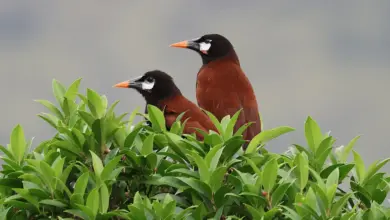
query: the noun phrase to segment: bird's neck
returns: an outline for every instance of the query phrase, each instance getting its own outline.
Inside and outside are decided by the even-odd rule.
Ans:
[[[160,103],[164,102],[166,100],[172,99],[178,97],[182,95],[179,89],[177,88],[173,88],[175,89],[169,92],[163,91],[161,91],[161,93],[156,95],[148,94],[143,94],[147,104],[153,105],[159,107]]]
[[[203,65],[206,65],[210,63],[210,62],[217,61],[228,61],[236,63],[238,65],[240,65],[239,59],[234,49],[232,49],[224,56],[216,58],[212,57],[204,56],[202,56],[202,59]]]

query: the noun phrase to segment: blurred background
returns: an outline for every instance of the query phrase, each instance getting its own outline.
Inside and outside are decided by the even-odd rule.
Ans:
[[[243,68],[255,89],[266,129],[284,125],[295,127],[296,131],[270,143],[267,148],[275,152],[285,152],[292,143],[304,144],[304,121],[309,114],[320,124],[323,132],[330,131],[337,139],[337,145],[347,144],[356,135],[363,134],[355,147],[368,163],[390,156],[390,141],[389,137],[390,114],[390,1],[317,2],[299,1],[281,3],[277,1],[186,1],[174,0],[166,1],[88,2],[80,1],[73,3],[66,1],[57,2],[16,1],[0,1],[0,145],[8,144],[11,130],[18,122],[22,125],[28,139],[35,137],[34,145],[54,134],[53,128],[35,115],[47,110],[33,99],[47,99],[54,102],[51,86],[53,77],[68,86],[78,78],[82,76],[81,93],[88,87],[106,95],[110,103],[119,99],[118,113],[130,112],[137,106],[144,108],[144,99],[136,91],[111,88],[116,83],[140,75],[149,70],[156,69],[164,70],[173,76],[177,85],[188,98],[195,102],[195,84],[196,74],[201,64],[201,58],[192,51],[167,47],[172,43],[201,36],[207,33],[219,33],[231,40],[239,56]],[[390,172],[390,165],[384,168]]]

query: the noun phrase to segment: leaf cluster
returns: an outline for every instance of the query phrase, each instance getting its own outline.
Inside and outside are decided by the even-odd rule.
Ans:
[[[219,132],[204,133],[205,139],[201,142],[193,135],[183,133],[184,124],[177,120],[170,129],[166,128],[163,112],[154,106],[147,106],[149,114],[140,114],[137,109],[130,114],[117,115],[114,110],[118,100],[109,106],[106,97],[89,88],[84,95],[79,93],[80,78],[66,88],[59,81],[53,80],[53,91],[57,104],[44,100],[37,100],[50,112],[37,115],[56,130],[56,134],[50,139],[36,145],[26,139],[22,128],[19,124],[12,130],[9,144],[5,147],[0,145],[1,157],[4,162],[0,176],[0,219],[146,219],[172,220],[177,219],[297,219],[340,220],[385,219],[390,218],[390,209],[383,204],[390,189],[390,176],[379,171],[390,159],[375,162],[367,167],[360,156],[353,148],[359,136],[355,137],[345,146],[336,147],[334,138],[328,133],[323,133],[316,121],[309,117],[305,121],[305,133],[306,143],[301,145],[295,144],[282,154],[269,152],[264,148],[271,140],[295,130],[291,127],[283,126],[265,130],[253,138],[244,152],[241,147],[243,143],[242,134],[249,124],[243,126],[236,132],[232,132],[240,111],[219,121],[211,113],[207,112]],[[140,123],[133,123],[136,116],[142,116]],[[145,121],[151,121],[151,126],[146,125]],[[354,160],[347,161],[351,154]]]

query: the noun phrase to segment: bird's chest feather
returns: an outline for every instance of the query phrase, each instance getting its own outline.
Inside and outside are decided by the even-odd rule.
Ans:
[[[197,96],[203,96],[215,94],[222,94],[230,91],[234,91],[237,85],[238,79],[233,69],[230,65],[219,65],[215,64],[213,65],[209,65],[201,68],[197,75],[197,79],[196,88]]]

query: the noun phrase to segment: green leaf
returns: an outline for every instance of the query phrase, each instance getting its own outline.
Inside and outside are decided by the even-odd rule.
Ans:
[[[28,189],[20,189],[15,188],[11,189],[13,190],[26,200],[31,204],[37,209],[39,209],[39,202],[30,194]],[[8,200],[9,202],[10,197],[7,197],[9,198],[4,201],[6,203]]]
[[[367,173],[366,173],[362,184],[364,185],[365,184],[371,179],[371,177],[375,175],[377,171],[383,167],[384,165],[390,161],[390,158],[386,158],[388,159],[382,160],[378,165],[378,162],[377,161],[370,165],[370,167],[368,169]]]
[[[55,97],[58,103],[58,104],[62,105],[63,99],[64,98],[65,90],[64,86],[58,81],[54,79],[53,79],[52,83],[53,91]]]
[[[68,100],[73,102],[74,100],[75,102],[76,95],[77,97],[79,87],[81,80],[81,78],[77,79],[69,86],[69,87],[65,94],[65,96]]]
[[[103,131],[104,128],[102,124],[104,123],[100,120],[102,119],[97,119],[93,122],[92,127],[92,131],[94,136],[96,140],[99,145],[103,145],[104,141],[105,143]]]
[[[191,156],[194,160],[198,167],[200,178],[200,180],[206,183],[208,183],[210,178],[210,173],[207,165],[205,160],[201,158],[198,154],[194,152]]]
[[[108,180],[108,179],[113,171],[114,170],[121,159],[122,157],[122,155],[118,155],[120,156],[117,156],[107,163],[107,164],[103,169],[100,176],[103,181]]]
[[[272,205],[273,207],[277,205],[282,199],[285,195],[288,189],[295,181],[295,180],[292,182],[287,182],[280,185],[275,189],[271,196]]]
[[[308,145],[312,152],[316,152],[316,150],[319,144],[322,140],[323,138],[320,127],[319,126],[315,120],[314,120],[309,116],[306,121],[305,124],[305,134]]]
[[[326,187],[328,188],[332,186],[333,185],[338,185],[339,183],[338,184],[339,174],[339,170],[337,167],[328,177],[326,183]]]
[[[302,220],[303,218],[299,216],[299,214],[294,210],[286,206],[281,206],[287,211],[282,214],[292,220]]]
[[[221,144],[217,144],[219,145],[214,146],[207,154],[205,158],[205,162],[206,164],[209,168],[211,172],[215,170],[218,164],[220,158],[224,149]]]
[[[106,184],[103,183],[100,188],[100,213],[107,213],[107,211],[109,207],[109,198],[110,196],[109,191],[106,185]]]
[[[143,128],[140,126],[135,128],[134,127],[134,131],[133,129],[130,134],[126,137],[124,144],[125,149],[126,148],[129,148],[133,146],[135,140],[138,135],[139,131]]]
[[[144,156],[146,156],[152,153],[153,153],[154,134],[149,135],[144,141],[143,144],[141,151],[141,154]]]
[[[358,153],[353,150],[354,160],[355,164],[355,168],[356,172],[359,182],[363,182],[365,175],[365,166],[363,161],[361,157]]]
[[[215,170],[210,177],[210,184],[211,188],[214,193],[217,192],[223,183],[223,180],[227,170],[227,167],[219,167],[215,169]]]
[[[64,204],[63,202],[53,199],[47,199],[39,201],[40,204],[43,204],[57,207],[59,208],[63,208],[67,207],[67,204]]]
[[[42,114],[38,114],[38,117],[42,118],[44,120],[48,123],[54,128],[57,129],[57,125],[59,121],[60,120],[56,117],[50,114],[44,113],[40,113]]]
[[[255,123],[253,122],[249,122],[243,125],[238,129],[237,130],[234,134],[233,136],[239,136],[243,134],[247,128],[253,124]]]
[[[27,145],[24,134],[23,128],[19,125],[17,125],[12,131],[10,143],[11,144],[10,147],[12,149],[9,149],[12,153],[19,165],[20,163],[24,157]]]
[[[250,213],[252,217],[252,219],[260,219],[258,220],[262,219],[263,215],[263,213],[258,209],[257,209],[252,206],[248,204],[246,204],[244,203],[245,206]]]
[[[360,136],[361,135],[357,136],[350,141],[346,147],[342,149],[342,152],[340,156],[339,155],[339,160],[342,162],[346,162],[347,158],[350,153],[356,142],[360,137]]]
[[[328,157],[332,150],[332,147],[328,147],[325,151],[320,154],[322,155],[319,155],[316,161],[317,163],[317,167],[319,171],[320,171],[325,163],[326,159],[328,159]]]
[[[377,202],[378,204],[382,204],[385,199],[386,199],[387,195],[387,191],[379,189],[375,189],[372,194],[372,197],[373,201]]]
[[[54,185],[53,180],[54,176],[55,178],[55,173],[53,169],[44,161],[41,161],[39,162],[40,166],[40,170],[41,170],[44,177],[48,184],[50,184]]]
[[[299,173],[300,188],[301,192],[302,192],[306,185],[308,181],[309,168],[309,164],[308,159],[305,153],[303,152],[296,156],[296,159],[295,164],[297,165]]]
[[[179,213],[177,215],[175,219],[189,219],[187,218],[191,215],[191,211],[199,206],[195,205],[192,205],[194,206],[190,206],[183,210]]]
[[[107,101],[102,97],[96,92],[91,89],[87,89],[88,106],[94,116],[98,118],[102,118],[104,116],[107,106]]]
[[[15,160],[15,159],[12,153],[12,149],[7,150],[4,146],[0,145],[0,151],[2,151],[9,159],[14,160]]]
[[[54,147],[62,149],[60,150],[65,150],[70,152],[77,156],[80,156],[81,151],[82,150],[68,141],[55,141],[50,144],[50,146]]]
[[[179,136],[175,134],[168,132],[164,133],[169,141],[170,145],[169,144],[170,149],[172,149],[176,154],[182,158],[182,159],[187,160],[187,159],[180,146],[180,142],[181,144],[183,139]]]
[[[315,152],[315,155],[318,156],[322,154],[324,152],[330,147],[332,146],[332,143],[333,137],[330,136],[324,139],[319,143],[318,147]]]
[[[247,154],[254,153],[259,145],[261,144],[265,144],[267,142],[280,136],[284,134],[296,130],[293,128],[285,126],[281,126],[281,127],[274,128],[269,130],[264,130],[260,133],[255,136],[250,142],[245,152]]]
[[[339,200],[332,205],[331,214],[331,216],[336,216],[334,217],[340,216],[341,213],[343,208],[345,208],[345,206],[348,200],[353,194],[354,193],[348,193],[344,195],[339,199]]]
[[[276,160],[277,159],[271,159],[271,160],[267,162],[264,166],[263,175],[262,181],[264,189],[267,193],[270,193],[274,186],[276,181],[278,169],[278,164]]]
[[[4,178],[0,178],[0,186],[3,186],[11,188],[23,188],[22,182],[18,179]],[[22,176],[24,175],[20,176],[20,178],[24,177]]]
[[[85,111],[79,110],[78,113],[81,118],[90,126],[92,126],[92,125],[95,120],[95,119],[90,113]]]
[[[95,174],[100,177],[101,174],[103,170],[103,165],[101,159],[92,151],[90,151],[92,157],[92,161]]]
[[[328,201],[328,198],[325,192],[321,187],[320,185],[314,183],[310,185],[314,190],[317,196],[317,203],[321,204],[319,206],[321,207],[322,205],[324,209],[327,210],[328,210],[329,205],[330,201]]]
[[[177,177],[177,179],[181,181],[200,194],[204,196],[209,199],[211,199],[212,193],[212,191],[210,187],[205,183],[195,179],[182,177]]]
[[[64,164],[65,162],[65,158],[61,158],[61,156],[60,156],[53,162],[52,167],[53,171],[54,169],[55,175],[55,176],[59,178],[61,176],[63,169]]]
[[[36,100],[34,101],[38,102],[43,105],[50,111],[54,114],[60,119],[62,120],[63,119],[63,115],[59,109],[53,104],[50,101],[46,100]]]
[[[235,125],[242,110],[243,109],[241,109],[237,111],[231,118],[228,124],[227,125],[227,126],[223,135],[224,140],[227,140],[233,136],[233,132]]]
[[[99,207],[99,201],[100,201],[98,188],[94,188],[89,194],[87,198],[86,205],[88,207],[91,209],[94,216],[98,213]]]
[[[84,204],[83,196],[85,192],[88,183],[89,173],[87,172],[85,172],[78,178],[75,184],[74,193],[72,194],[76,194],[81,195],[81,200],[75,201],[73,201],[80,204]]]
[[[70,209],[63,211],[65,212],[78,217],[85,220],[89,220],[90,219],[88,214],[86,213],[80,209],[81,210],[77,209]]]
[[[339,174],[339,169],[337,168],[328,176],[326,184],[327,192],[327,197],[329,202],[331,202],[333,199],[336,192],[337,186],[338,188]]]
[[[213,123],[214,125],[217,129],[219,134],[223,135],[224,133],[223,129],[218,119],[210,112],[206,110],[202,109],[205,113],[206,111],[206,113]]]
[[[163,131],[167,131],[166,130],[165,118],[163,113],[160,109],[155,106],[148,104],[147,106],[149,118],[152,124],[152,128],[157,131],[159,132]]]

